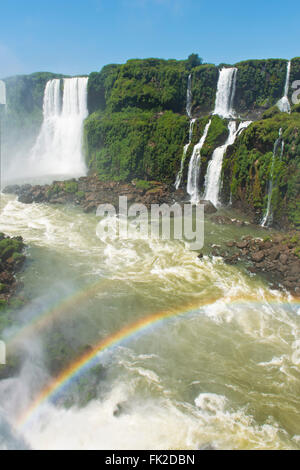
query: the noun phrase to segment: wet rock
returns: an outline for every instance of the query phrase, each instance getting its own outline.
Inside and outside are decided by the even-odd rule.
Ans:
[[[253,274],[262,273],[271,283],[272,287],[288,289],[293,295],[299,295],[300,287],[300,260],[299,256],[300,250],[300,234],[292,232],[284,235],[278,234],[272,239],[263,241],[257,238],[248,237],[236,242],[232,241],[225,243],[229,249],[235,247],[239,250],[238,254],[234,253],[224,255],[220,250],[219,255],[223,257],[225,261],[230,264],[234,264],[239,260],[247,262],[247,270]]]
[[[207,214],[211,214],[217,212],[217,208],[213,205],[211,201],[203,200],[202,201],[201,199],[200,204],[204,205],[204,213]]]
[[[25,257],[23,253],[24,245],[21,237],[8,237],[1,233],[0,236],[0,304],[7,303],[16,290],[19,284],[16,282],[15,273],[20,270],[25,260]]]

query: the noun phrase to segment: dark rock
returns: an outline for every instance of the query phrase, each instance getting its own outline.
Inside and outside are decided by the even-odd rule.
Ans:
[[[265,253],[262,251],[258,251],[253,253],[252,253],[251,257],[253,261],[258,263],[262,261],[265,257]]]
[[[217,212],[217,208],[213,205],[211,201],[203,200],[202,201],[201,199],[200,204],[204,205],[204,213],[207,214],[211,214]]]
[[[244,241],[238,242],[237,241],[236,245],[239,249],[243,249],[248,247],[249,242],[246,240],[242,240]]]
[[[288,259],[288,255],[284,253],[282,254],[280,254],[279,259],[280,263],[284,264],[285,265],[287,263]]]

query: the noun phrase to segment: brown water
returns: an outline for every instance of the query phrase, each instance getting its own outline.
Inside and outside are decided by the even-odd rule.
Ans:
[[[60,312],[59,317],[49,313],[49,320],[43,329],[35,332],[29,341],[20,337],[24,358],[24,365],[19,378],[0,382],[0,406],[7,419],[15,428],[20,411],[26,409],[38,392],[49,380],[49,368],[59,370],[65,366],[66,357],[75,357],[88,345],[92,345],[136,320],[156,312],[173,308],[183,313],[156,324],[99,356],[100,372],[87,372],[80,381],[67,388],[58,402],[46,401],[26,426],[17,430],[31,448],[112,449],[197,449],[209,444],[218,449],[300,449],[300,373],[297,352],[299,347],[300,307],[286,294],[274,291],[261,279],[247,275],[243,267],[225,265],[221,259],[206,256],[211,245],[248,234],[265,237],[265,230],[216,225],[206,221],[204,258],[200,259],[180,242],[146,239],[100,241],[96,235],[97,218],[73,208],[38,205],[23,205],[10,196],[1,196],[0,230],[10,235],[22,234],[28,247],[27,267],[21,275],[25,295],[31,298],[30,306],[14,318],[15,329],[46,311],[53,312],[63,301],[99,281],[97,291],[85,296],[69,310]],[[1,334],[8,338],[12,334],[10,330]],[[194,309],[187,308],[192,302]]]

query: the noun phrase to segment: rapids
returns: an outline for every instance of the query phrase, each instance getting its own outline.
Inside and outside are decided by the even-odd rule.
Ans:
[[[300,372],[296,352],[300,323],[300,307],[286,294],[273,291],[261,278],[248,276],[242,266],[228,266],[220,259],[207,256],[211,245],[250,233],[263,237],[266,230],[215,225],[207,220],[204,254],[201,260],[181,242],[150,239],[119,240],[99,239],[96,234],[98,220],[94,214],[85,214],[76,208],[40,204],[24,205],[11,196],[1,194],[0,230],[10,235],[22,235],[27,245],[27,263],[20,277],[24,284],[22,295],[31,301],[20,311],[12,312],[12,325],[0,333],[0,338],[7,342],[8,350],[17,348],[22,357],[22,367],[18,376],[0,381],[0,448],[74,449],[201,449],[209,444],[217,449],[300,449],[300,415],[299,402]],[[45,400],[21,426],[18,419],[52,377],[89,347],[127,325],[153,313],[174,308],[178,314],[135,334],[98,355],[98,363],[66,387],[56,400]],[[49,320],[39,329],[32,328],[30,335],[22,335],[22,327],[31,323],[45,313]],[[79,290],[83,293],[76,302],[72,302]],[[64,299],[71,299],[66,308],[62,307]],[[89,290],[96,282],[98,288]]]

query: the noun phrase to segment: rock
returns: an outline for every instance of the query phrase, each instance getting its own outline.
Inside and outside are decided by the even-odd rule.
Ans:
[[[207,214],[211,214],[217,212],[217,208],[213,205],[211,201],[203,200],[202,201],[201,199],[200,204],[204,205],[204,213]]]
[[[281,262],[284,266],[287,263],[288,259],[288,255],[284,253],[282,254],[280,254],[279,258],[280,264]]]
[[[289,266],[289,271],[291,275],[300,276],[300,259],[297,263],[297,261],[293,263]]]
[[[248,247],[248,243],[250,243],[246,240],[242,240],[244,241],[238,242],[237,241],[236,245],[239,249],[243,249]]]
[[[254,262],[258,263],[262,261],[265,257],[265,253],[262,251],[258,251],[253,253],[252,253],[251,257]]]
[[[4,194],[18,194],[20,190],[20,186],[18,185],[8,185],[10,186],[6,186],[3,191]]]

